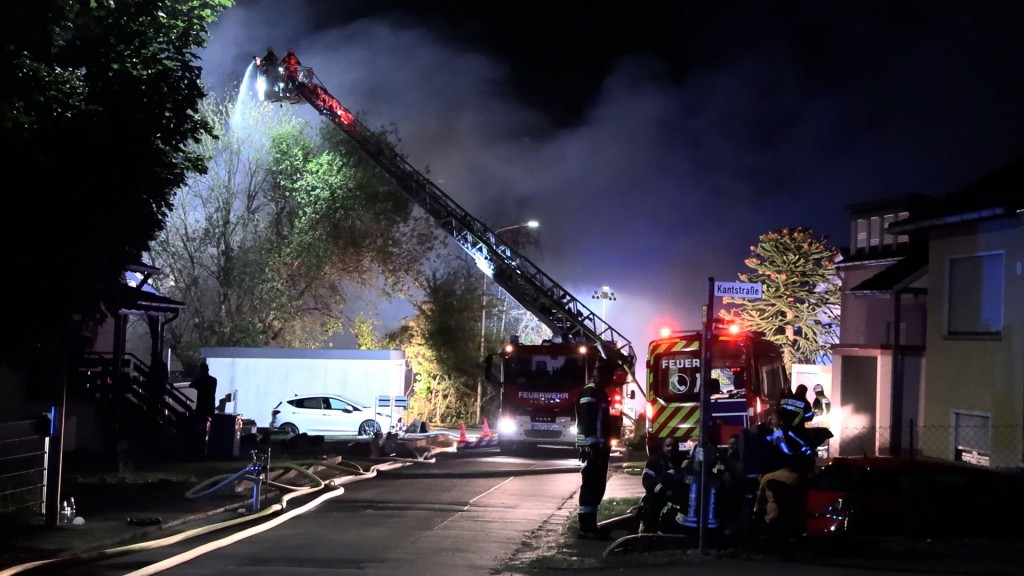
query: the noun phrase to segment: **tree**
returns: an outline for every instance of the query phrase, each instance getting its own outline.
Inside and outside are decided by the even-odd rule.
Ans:
[[[214,128],[214,134],[197,144],[197,151],[209,160],[209,171],[190,178],[177,194],[167,227],[154,244],[152,259],[166,274],[160,285],[167,295],[189,304],[178,321],[168,325],[168,340],[187,366],[195,363],[203,346],[240,346],[315,347],[344,326],[348,290],[354,287],[371,290],[389,298],[408,293],[420,281],[421,272],[439,238],[433,226],[379,169],[339,139],[313,136],[311,128],[284,108],[229,98],[206,100],[201,111]]]
[[[745,328],[763,332],[772,341],[780,345],[784,353],[787,370],[795,363],[814,363],[830,358],[830,345],[837,341],[838,313],[840,301],[840,284],[836,275],[835,262],[837,250],[830,246],[827,237],[816,238],[812,230],[800,228],[783,228],[760,235],[758,245],[750,247],[751,255],[744,263],[755,272],[738,276],[741,282],[761,283],[763,289],[761,299],[724,298],[725,303],[739,305],[732,309],[722,310],[720,314],[723,318],[739,321]]]
[[[414,388],[410,404],[412,414],[434,422],[455,422],[470,419],[475,407],[475,388],[480,366],[478,361],[479,319],[482,294],[475,268],[467,267],[461,258],[453,257],[441,263],[430,275],[423,289],[421,298],[413,303],[416,314],[404,320],[402,325],[386,334],[380,341],[367,334],[374,332],[368,327],[375,322],[361,320],[357,333],[361,334],[360,347],[376,345],[403,350],[413,369],[420,377]]]
[[[204,94],[196,50],[206,45],[207,25],[233,2],[229,0],[133,1],[95,0],[91,2],[56,0],[22,3],[5,13],[3,21],[4,57],[0,66],[0,131],[11,182],[25,182],[13,192],[19,196],[18,208],[4,211],[0,240],[9,248],[7,267],[19,281],[8,284],[9,303],[0,349],[4,361],[24,360],[42,352],[57,326],[66,328],[73,317],[83,324],[97,324],[103,318],[103,301],[112,299],[125,266],[138,260],[162,225],[170,206],[170,196],[190,174],[205,170],[203,159],[188,146],[210,130],[197,111]]]

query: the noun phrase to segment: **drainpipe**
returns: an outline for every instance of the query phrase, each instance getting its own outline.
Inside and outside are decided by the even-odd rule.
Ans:
[[[901,344],[901,314],[903,289],[896,289],[893,293],[893,332],[891,378],[890,420],[891,428],[889,443],[890,456],[900,456],[902,452],[903,393],[904,389],[903,374],[903,356]]]

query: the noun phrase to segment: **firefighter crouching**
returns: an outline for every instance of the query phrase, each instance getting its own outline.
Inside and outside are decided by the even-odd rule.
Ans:
[[[582,463],[578,518],[579,526],[577,536],[582,539],[603,540],[608,539],[608,534],[597,525],[598,507],[605,495],[612,439],[619,437],[621,430],[621,420],[611,416],[609,390],[615,387],[616,366],[612,361],[601,359],[597,364],[588,384],[583,389],[576,407],[577,427],[577,437],[576,442]]]
[[[646,495],[641,499],[641,531],[648,533],[683,534],[699,528],[700,512],[699,506],[702,459],[699,449],[685,455],[678,449],[678,440],[668,439],[663,446],[664,454],[653,456],[647,462],[642,480]],[[716,491],[720,480],[713,475],[710,479],[712,491]],[[717,522],[714,517],[713,503],[708,526],[716,528]],[[714,502],[713,494],[709,501]]]
[[[813,415],[810,404],[804,395],[806,388],[801,386],[795,394],[782,400],[773,418],[773,425],[767,435],[767,443],[773,448],[778,459],[771,471],[762,475],[760,479],[755,512],[763,517],[764,526],[770,536],[791,537],[798,535],[804,512],[804,488],[808,477],[816,465],[816,447],[832,435],[827,429],[808,429],[805,424]]]
[[[660,531],[661,518],[664,508],[675,500],[678,505],[679,494],[684,473],[682,469],[684,456],[678,449],[678,440],[671,438],[663,440],[661,444],[662,449],[653,454],[645,464],[641,480],[645,493],[640,503],[641,532],[650,533]]]

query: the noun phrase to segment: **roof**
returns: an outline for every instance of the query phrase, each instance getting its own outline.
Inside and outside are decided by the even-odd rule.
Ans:
[[[152,313],[163,313],[180,310],[187,305],[184,303],[153,292],[123,284],[119,284],[112,294],[111,298],[106,303],[111,311],[115,310],[121,313],[135,313],[139,314]]]
[[[233,359],[245,358],[250,359],[308,359],[321,360],[325,359],[336,360],[405,360],[405,354],[404,350],[363,350],[341,349],[301,349],[267,348],[223,347],[208,347],[201,350],[202,357],[206,359],[222,358]]]
[[[927,272],[928,258],[927,251],[916,251],[892,264],[848,290],[849,293],[858,294],[887,294],[904,288],[920,278]]]
[[[132,272],[136,272],[142,274],[159,275],[163,272],[158,268],[140,261],[127,265],[125,269]]]
[[[913,193],[850,204],[846,206],[847,212],[854,217],[878,214],[889,213],[895,210],[908,210],[912,213],[935,202],[936,198],[932,196],[918,193]]]
[[[141,287],[141,290],[152,294],[163,295],[148,283],[147,274],[152,275],[155,273],[149,271],[140,273],[140,272],[129,270],[124,272],[125,280],[126,284],[130,287],[135,288]]]
[[[961,222],[1012,216],[1024,210],[1024,156],[1020,156],[979,180],[943,198],[928,211],[912,214],[909,218],[889,225],[887,229],[892,233],[901,233],[924,228]]]

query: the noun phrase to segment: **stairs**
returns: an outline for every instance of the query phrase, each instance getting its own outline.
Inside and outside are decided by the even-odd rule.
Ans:
[[[69,393],[81,398],[93,400],[102,406],[110,421],[105,423],[111,433],[123,435],[130,429],[132,437],[138,437],[136,432],[150,438],[184,437],[194,426],[194,410],[188,398],[178,390],[168,384],[166,376],[151,381],[152,375],[148,365],[132,353],[123,357],[119,364],[110,353],[88,353],[82,359],[69,385]]]

